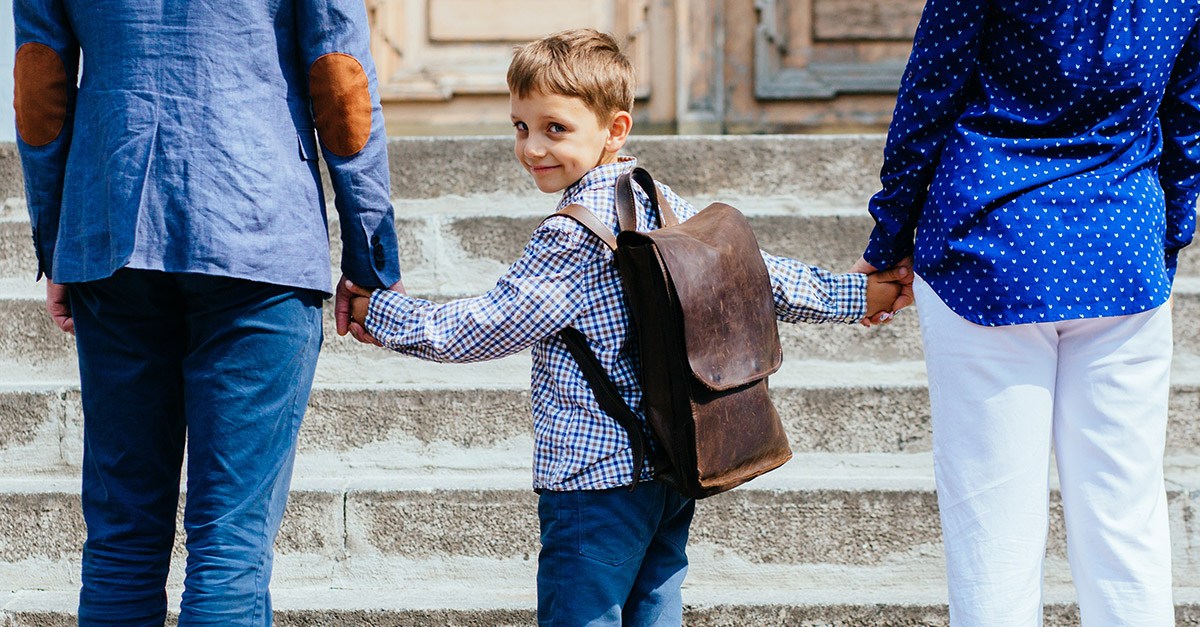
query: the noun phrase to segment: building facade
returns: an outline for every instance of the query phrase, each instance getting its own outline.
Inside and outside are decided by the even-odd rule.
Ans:
[[[733,133],[883,131],[890,119],[897,88],[923,4],[923,0],[366,0],[373,30],[375,55],[389,130],[392,134],[488,134],[509,132],[505,71],[514,46],[558,30],[588,26],[611,32],[626,44],[639,73],[638,102],[634,112],[640,133]]]

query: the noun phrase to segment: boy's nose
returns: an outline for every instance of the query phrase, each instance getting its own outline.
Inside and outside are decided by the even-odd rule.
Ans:
[[[532,157],[536,158],[545,156],[546,152],[545,147],[543,143],[533,138],[530,138],[524,143],[523,152],[527,157]]]

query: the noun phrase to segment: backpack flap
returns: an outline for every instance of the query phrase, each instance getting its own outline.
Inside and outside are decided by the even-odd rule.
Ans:
[[[712,391],[723,391],[746,385],[776,372],[783,361],[769,276],[755,237],[744,215],[734,207],[716,202],[678,226],[639,234],[653,241],[667,272],[682,315],[685,346],[691,371],[697,380]]]

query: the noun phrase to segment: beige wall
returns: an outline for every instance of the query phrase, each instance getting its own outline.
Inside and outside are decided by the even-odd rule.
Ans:
[[[890,117],[896,90],[923,2],[915,0],[366,0],[372,22],[373,46],[389,130],[393,134],[510,133],[504,74],[514,46],[557,30],[589,25],[612,33],[624,42],[639,71],[638,103],[635,112],[639,132],[720,133],[884,130]]]

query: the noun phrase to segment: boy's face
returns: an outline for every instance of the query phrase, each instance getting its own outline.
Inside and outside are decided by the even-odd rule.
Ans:
[[[627,138],[631,122],[628,112],[619,112],[610,117],[610,122],[605,126],[580,98],[534,92],[523,98],[513,95],[510,99],[512,121],[516,130],[515,155],[524,168],[529,171],[540,191],[550,193],[559,192],[579,180],[590,170],[598,165],[616,162],[619,150]]]

